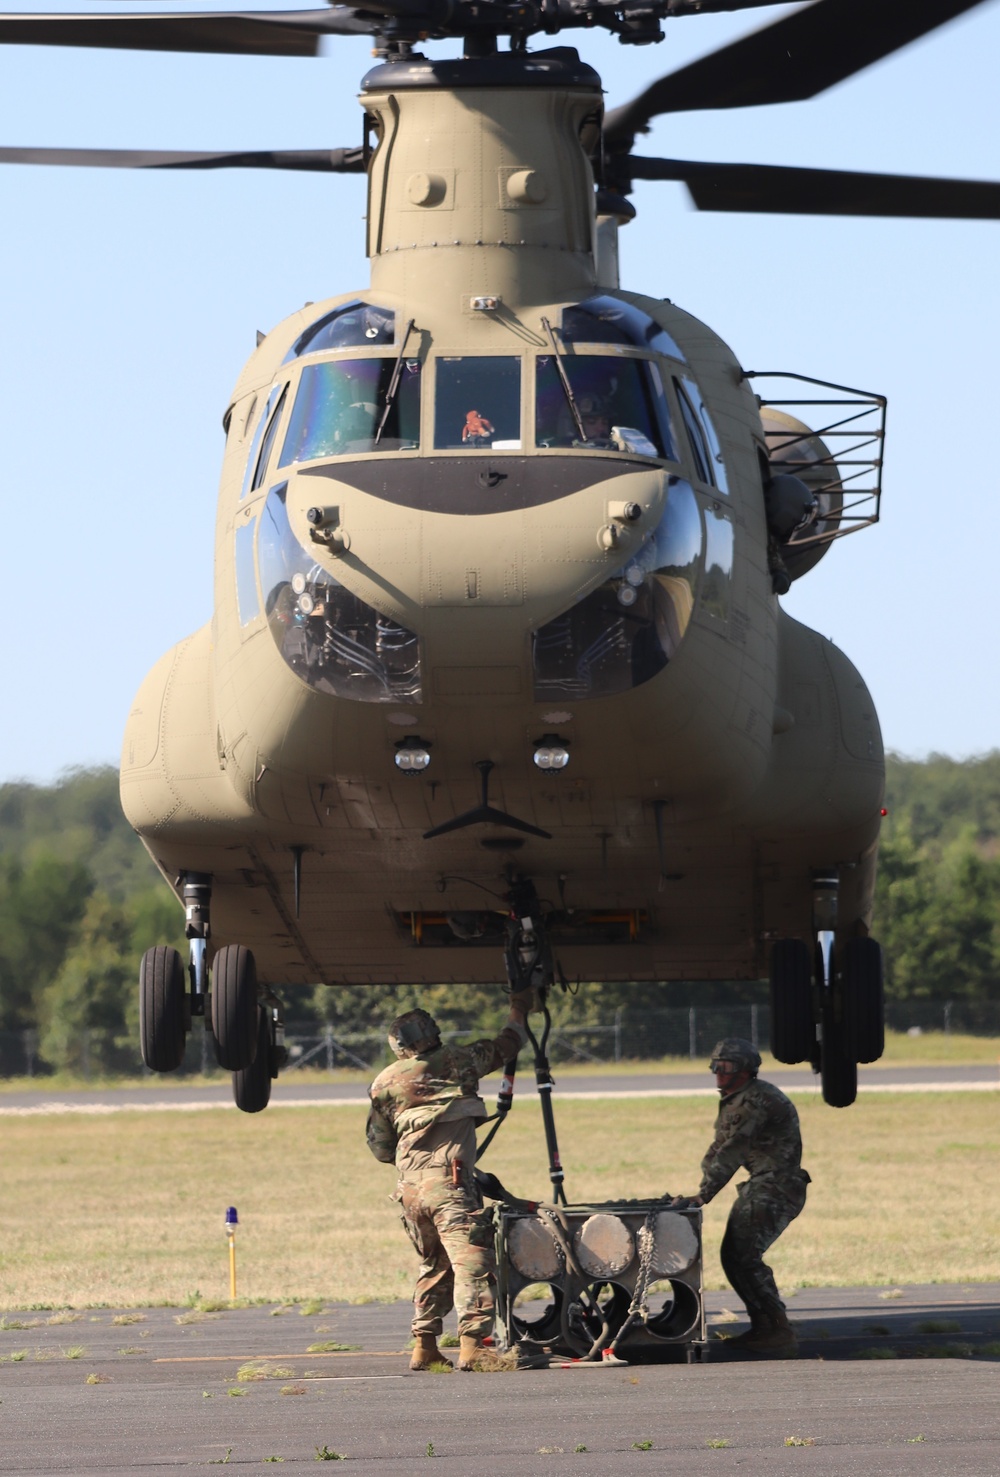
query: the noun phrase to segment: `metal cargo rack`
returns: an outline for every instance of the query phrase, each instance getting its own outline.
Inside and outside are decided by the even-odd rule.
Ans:
[[[498,1327],[507,1345],[530,1357],[592,1361],[700,1361],[707,1352],[703,1288],[701,1208],[672,1211],[661,1201],[629,1201],[586,1205],[525,1207],[501,1203],[495,1209],[498,1270]]]

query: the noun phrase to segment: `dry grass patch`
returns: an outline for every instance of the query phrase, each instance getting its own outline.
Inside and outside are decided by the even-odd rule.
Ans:
[[[219,1232],[220,1203],[240,1206],[239,1289],[248,1299],[321,1312],[330,1302],[409,1298],[417,1265],[388,1198],[394,1171],[373,1161],[364,1145],[364,1107],[278,1109],[250,1117],[227,1109],[208,1109],[201,1116],[198,1175],[174,1115],[120,1113],[104,1119],[67,1116],[12,1119],[5,1123],[5,1191],[0,1209],[0,1295],[7,1307],[186,1304],[193,1285],[206,1295],[177,1321],[194,1324],[227,1306],[228,1263]],[[945,1281],[986,1282],[996,1279],[994,1191],[1000,1172],[1000,1136],[992,1094],[864,1095],[852,1109],[836,1113],[811,1092],[794,1094],[802,1120],[806,1165],[813,1177],[808,1206],[773,1249],[773,1262],[780,1285],[883,1285]],[[559,1103],[556,1111],[570,1197],[580,1202],[691,1191],[697,1183],[699,1162],[710,1139],[715,1105],[702,1098]],[[538,1100],[524,1091],[487,1161],[514,1194],[545,1199],[549,1192]],[[717,1252],[733,1192],[731,1186],[708,1207],[705,1220],[707,1286],[724,1287]],[[913,1184],[932,1180],[936,1194],[913,1216]],[[46,1212],[54,1193],[65,1210],[57,1219]]]

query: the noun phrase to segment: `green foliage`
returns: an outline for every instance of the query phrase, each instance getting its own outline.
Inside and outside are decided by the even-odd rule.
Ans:
[[[40,991],[58,969],[83,914],[93,883],[83,865],[43,852],[26,864],[16,860],[0,859],[0,1030],[11,1031],[36,1025],[36,1008]]]
[[[873,930],[885,949],[888,996],[897,999],[929,998],[979,1001],[994,996],[1000,968],[1000,752],[963,763],[933,755],[925,764],[890,756],[887,765],[888,818],[882,836]]]

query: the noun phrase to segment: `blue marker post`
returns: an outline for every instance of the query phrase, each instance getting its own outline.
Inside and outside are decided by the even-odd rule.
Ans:
[[[230,1293],[231,1300],[235,1301],[237,1295],[236,1286],[236,1263],[235,1234],[238,1223],[237,1208],[232,1206],[227,1208],[225,1220],[225,1227],[228,1240],[229,1255]]]

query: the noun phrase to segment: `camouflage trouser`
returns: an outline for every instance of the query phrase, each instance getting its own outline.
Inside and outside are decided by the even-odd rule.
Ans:
[[[784,1181],[780,1186],[771,1181],[755,1184],[749,1180],[738,1186],[737,1199],[731,1210],[721,1248],[721,1262],[726,1277],[752,1316],[784,1314],[784,1305],[778,1293],[772,1271],[763,1261],[763,1254],[802,1210],[806,1197],[806,1182]]]
[[[457,1306],[459,1334],[481,1338],[491,1333],[494,1325],[496,1270],[493,1227],[475,1189],[453,1186],[450,1179],[434,1178],[417,1183],[401,1182],[399,1188],[403,1226],[421,1261],[414,1297],[413,1333],[441,1334],[443,1317]]]

